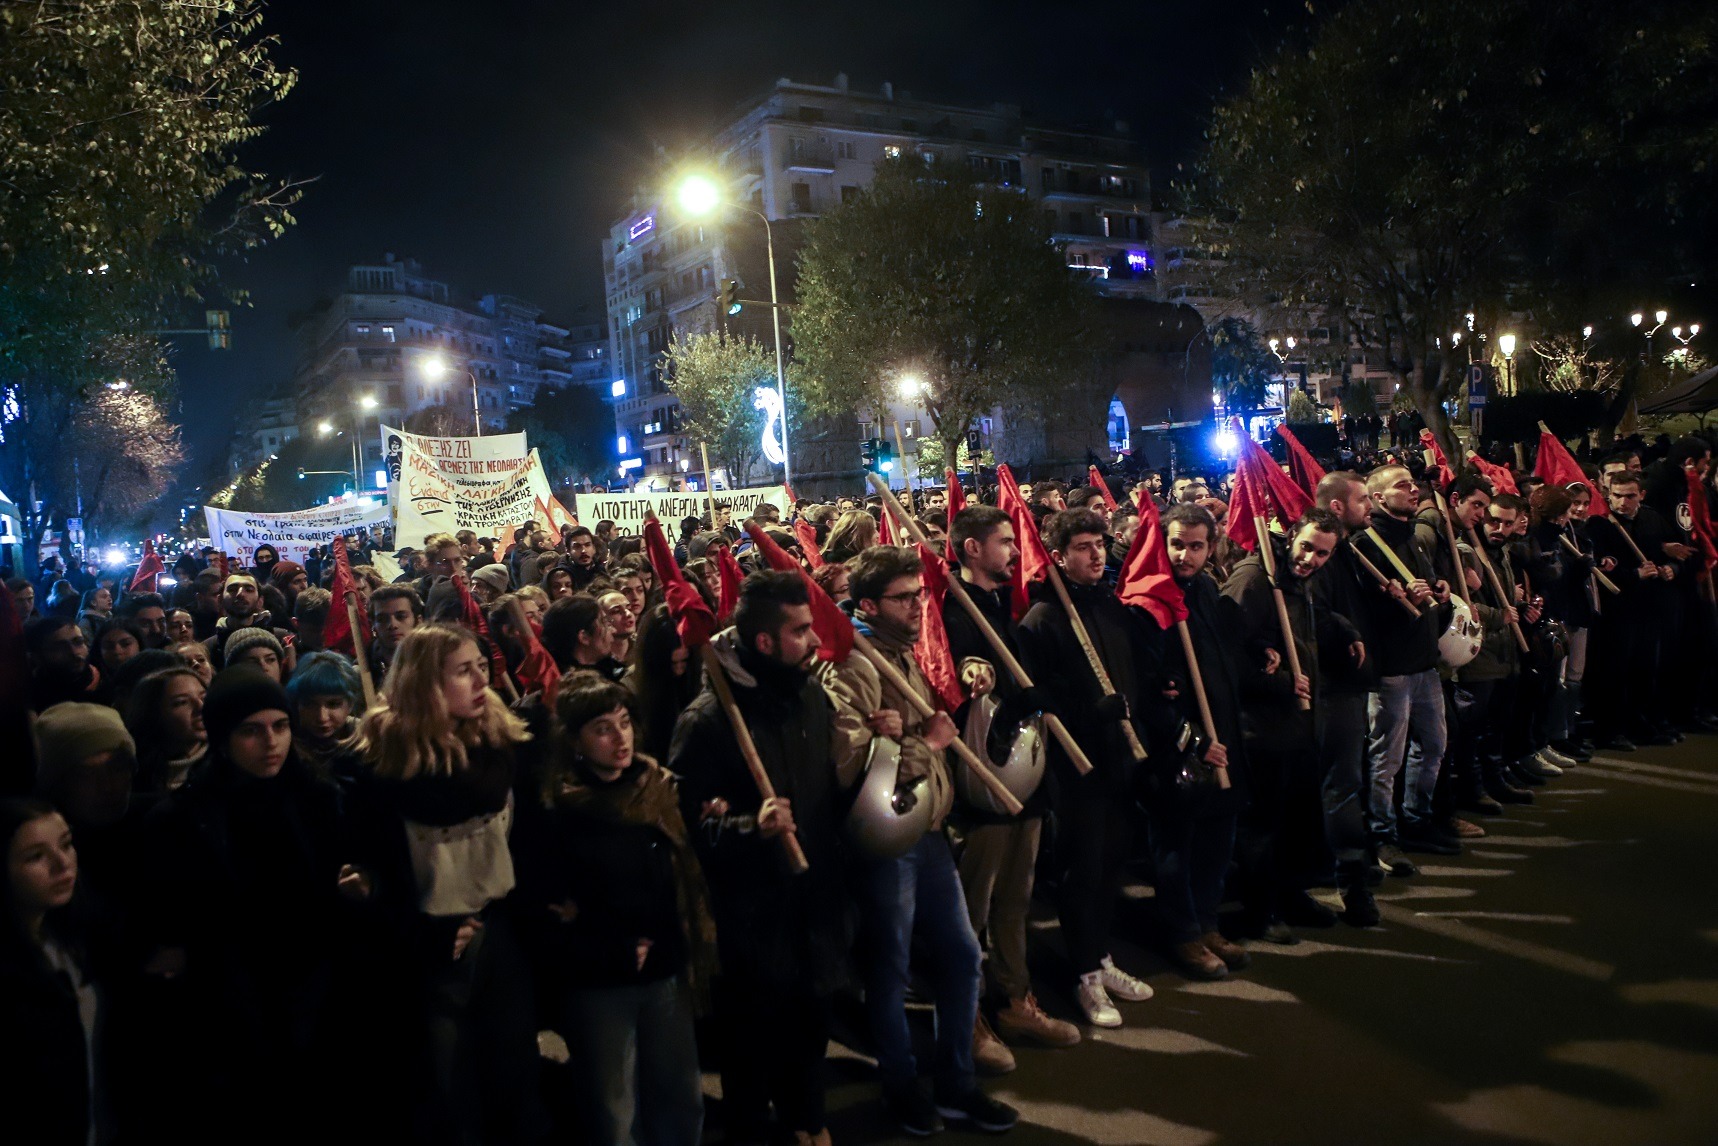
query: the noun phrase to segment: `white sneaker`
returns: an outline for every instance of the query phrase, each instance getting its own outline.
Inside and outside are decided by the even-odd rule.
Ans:
[[[1137,1002],[1150,999],[1155,994],[1149,984],[1117,968],[1110,956],[1105,956],[1101,963],[1099,972],[1103,986],[1107,992],[1124,1001]]]
[[[1577,767],[1578,761],[1558,751],[1548,745],[1541,751],[1541,756],[1548,759],[1561,770],[1566,770]]]
[[[1554,758],[1554,756],[1550,749],[1543,749],[1535,754],[1534,758],[1543,772],[1552,777],[1561,776],[1563,769]]]
[[[1116,1028],[1122,1026],[1122,1016],[1109,997],[1103,982],[1103,971],[1082,974],[1077,993],[1078,1002],[1089,1023],[1097,1027]]]

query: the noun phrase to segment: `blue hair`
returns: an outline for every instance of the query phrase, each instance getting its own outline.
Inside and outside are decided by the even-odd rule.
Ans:
[[[362,712],[364,706],[361,681],[353,663],[341,654],[326,650],[319,650],[306,655],[299,660],[286,687],[288,694],[296,705],[303,698],[318,696],[344,696],[350,701],[354,713]]]

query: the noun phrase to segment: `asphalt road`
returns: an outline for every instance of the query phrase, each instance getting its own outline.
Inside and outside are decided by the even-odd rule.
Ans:
[[[1219,984],[1188,983],[1142,945],[1143,911],[1124,912],[1117,961],[1150,979],[1155,999],[1121,1006],[1127,1024],[1067,1050],[1017,1049],[1018,1071],[986,1085],[1023,1114],[1010,1143],[1200,1146],[1261,1143],[1544,1144],[1563,1146],[1718,1142],[1718,897],[1710,886],[1718,808],[1718,737],[1696,736],[1679,745],[1596,759],[1540,790],[1537,804],[1483,822],[1491,834],[1454,859],[1427,857],[1419,878],[1386,880],[1378,895],[1385,918],[1379,929],[1303,931],[1296,947],[1253,943],[1254,967]],[[832,1045],[831,1129],[836,1145],[906,1141],[884,1118],[863,1050]],[[1032,936],[1040,999],[1054,1014],[1075,1017],[1069,990],[1057,980],[1055,921],[1045,908]],[[1129,889],[1141,909],[1149,888]]]

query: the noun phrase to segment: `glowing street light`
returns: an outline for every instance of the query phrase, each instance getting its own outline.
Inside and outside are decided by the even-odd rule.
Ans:
[[[909,401],[917,400],[925,391],[925,384],[922,378],[910,374],[902,376],[898,383],[899,392],[902,398]]]
[[[721,192],[714,181],[704,175],[692,175],[684,179],[679,187],[677,196],[680,207],[687,214],[694,217],[703,217],[712,214],[721,204]]]
[[[1505,359],[1506,365],[1506,383],[1508,391],[1512,396],[1515,392],[1513,382],[1513,357],[1516,349],[1517,339],[1513,333],[1504,333],[1498,337],[1498,346]]]
[[[330,422],[323,421],[318,424],[317,429],[319,434],[325,436],[334,432],[334,428]]]
[[[439,383],[450,375],[456,373],[465,375],[471,382],[473,404],[474,432],[477,437],[482,436],[478,389],[477,381],[474,373],[468,369],[459,369],[453,366],[441,351],[433,351],[419,358],[418,367],[421,374],[432,383]]]

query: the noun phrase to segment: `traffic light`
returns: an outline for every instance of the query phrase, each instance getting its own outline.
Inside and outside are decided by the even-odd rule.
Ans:
[[[297,476],[298,480],[304,480],[306,475],[306,471],[304,467],[298,467],[297,472]]]
[[[231,349],[230,312],[223,310],[206,310],[205,320],[210,350]]]
[[[867,438],[860,442],[862,469],[875,471],[877,463],[877,448],[881,443],[879,439],[873,438]]]
[[[740,313],[743,305],[737,296],[740,285],[738,280],[730,278],[721,280],[718,293],[718,303],[721,310],[728,315],[736,315]]]
[[[879,473],[886,475],[893,473],[896,463],[896,453],[894,445],[885,439],[877,439],[877,468]]]

